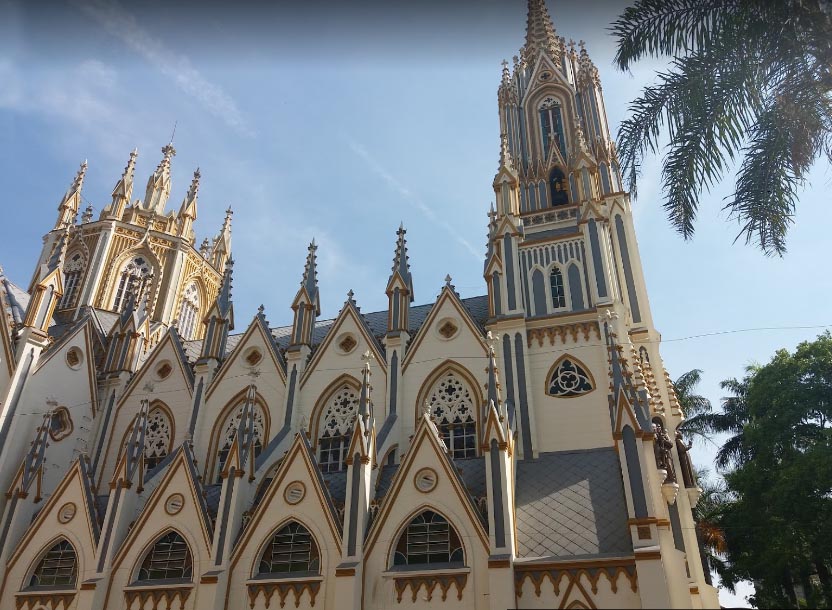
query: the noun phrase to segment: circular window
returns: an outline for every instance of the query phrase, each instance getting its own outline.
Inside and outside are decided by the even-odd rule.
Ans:
[[[284,492],[284,498],[287,503],[291,505],[294,505],[300,502],[305,496],[305,487],[303,483],[299,481],[295,481],[287,485]]]
[[[338,337],[337,341],[337,345],[340,352],[344,354],[350,353],[357,347],[358,341],[352,333],[345,333]]]
[[[171,363],[168,361],[163,361],[156,366],[155,373],[155,377],[159,380],[163,380],[167,378],[171,373],[173,369]]]
[[[73,347],[67,351],[66,356],[66,362],[69,367],[74,370],[79,370],[83,361],[83,354],[81,350],[77,347]]]
[[[170,515],[175,515],[179,513],[182,509],[184,505],[184,496],[180,493],[175,493],[170,495],[167,499],[165,503],[165,511]]]
[[[414,484],[417,489],[422,492],[425,493],[432,491],[436,487],[438,480],[438,475],[432,468],[421,468],[416,474],[414,478]]]
[[[76,513],[76,506],[73,502],[68,502],[63,504],[59,510],[57,517],[59,522],[63,524],[69,523],[74,517]]]
[[[446,340],[452,339],[459,333],[459,325],[456,319],[452,318],[444,318],[437,323],[436,327],[436,331],[441,339]]]
[[[249,366],[254,366],[258,364],[262,360],[263,356],[262,352],[256,347],[250,347],[245,353],[244,358],[246,362]]]

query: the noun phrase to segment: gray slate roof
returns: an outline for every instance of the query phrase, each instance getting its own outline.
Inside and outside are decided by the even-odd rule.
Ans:
[[[581,451],[542,453],[537,460],[518,461],[515,497],[519,556],[533,558],[540,557],[566,559],[604,555],[632,555],[633,549],[627,525],[627,513],[618,455],[613,447]]]

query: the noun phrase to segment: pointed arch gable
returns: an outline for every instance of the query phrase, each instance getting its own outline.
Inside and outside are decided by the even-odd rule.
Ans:
[[[330,328],[321,344],[317,347],[300,380],[299,388],[301,390],[317,369],[318,364],[327,352],[331,344],[339,335],[348,318],[352,320],[375,357],[375,363],[386,377],[387,373],[386,359],[377,342],[360,315],[356,313],[355,306],[349,302],[342,310]]]
[[[404,484],[412,480],[414,463],[421,452],[430,451],[441,470],[443,478],[449,482],[469,521],[476,535],[481,541],[483,550],[487,555],[489,546],[488,535],[475,507],[455,468],[439,444],[435,426],[423,416],[417,429],[411,446],[393,477],[390,487],[383,499],[378,516],[373,521],[365,537],[364,554],[365,558],[370,557],[376,544],[380,541],[380,535],[388,520],[394,504]],[[455,523],[459,532],[459,524],[455,519],[448,522]],[[437,510],[433,502],[431,510]],[[429,493],[435,494],[435,490]]]
[[[300,461],[305,478],[306,493],[303,499],[315,497],[325,517],[327,528],[318,527],[310,521],[303,522],[311,532],[317,532],[316,540],[319,544],[319,549],[325,548],[322,543],[321,535],[327,531],[336,554],[334,561],[340,560],[342,537],[341,527],[334,505],[312,456],[308,441],[302,432],[297,434],[290,448],[279,465],[274,477],[268,484],[259,502],[253,508],[251,519],[233,548],[231,555],[230,569],[232,573],[239,562],[246,556],[244,551],[251,545],[254,536],[264,519],[267,519],[275,504],[285,504],[285,499],[277,493],[284,488],[294,465]],[[294,518],[294,511],[290,510],[287,519]],[[257,548],[261,548],[261,542]],[[322,572],[324,571],[322,560]]]
[[[189,393],[189,399],[193,398],[193,375],[181,345],[177,345],[178,340],[173,337],[174,329],[169,329],[160,342],[156,345],[148,358],[144,361],[123,392],[117,404],[117,409],[131,399],[133,393],[140,384],[145,381],[145,376],[154,370],[156,362],[164,357],[165,349],[168,344],[173,353],[172,360],[179,364],[179,370]]]
[[[207,456],[204,462],[203,479],[211,482],[211,475],[216,469],[219,444],[223,430],[228,420],[245,399],[248,391],[247,385],[229,399],[217,415],[211,430]],[[262,442],[264,449],[269,441],[271,430],[271,418],[266,401],[258,389],[255,393],[255,405],[260,409],[264,419],[264,428]]]
[[[452,372],[462,378],[474,394],[473,398],[475,404],[478,428],[481,424],[482,407],[485,401],[481,385],[467,368],[455,360],[451,359],[447,359],[435,368],[426,376],[421,385],[418,393],[415,407],[415,420],[417,424],[422,412],[422,406],[436,383],[447,373]]]
[[[445,303],[450,302],[452,307],[457,311],[461,319],[482,347],[484,357],[488,352],[488,347],[484,338],[484,332],[473,318],[468,310],[452,290],[444,288],[435,303],[431,308],[425,320],[421,325],[413,339],[405,357],[402,361],[402,375],[404,375],[408,367],[413,361],[414,356],[419,350],[420,346],[439,316]]]
[[[275,369],[285,387],[286,383],[286,374],[273,345],[271,338],[266,336],[262,325],[256,315],[241,338],[221,364],[207,389],[205,397],[207,403],[228,376],[230,371],[250,346],[254,336],[258,335],[263,342],[267,352],[270,356]]]

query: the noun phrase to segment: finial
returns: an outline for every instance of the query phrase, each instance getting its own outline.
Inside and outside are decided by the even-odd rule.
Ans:
[[[206,237],[203,241],[200,247],[200,253],[204,259],[209,256],[210,244],[209,239]]]
[[[83,215],[82,216],[82,223],[86,224],[87,223],[91,222],[93,215],[93,208],[91,204],[86,207]]]
[[[533,62],[539,53],[543,52],[550,56],[558,64],[560,59],[560,48],[554,27],[545,4],[545,0],[528,0],[528,7],[526,41],[521,53],[528,63]]]
[[[350,288],[347,294],[347,301],[350,302],[354,303],[354,291],[351,289]]]
[[[500,159],[500,167],[512,168],[513,163],[509,149],[508,139],[507,134],[503,132],[500,135],[501,142]]]
[[[258,308],[258,315],[263,315],[265,310],[264,306],[262,303]]]
[[[361,358],[364,363],[365,361],[365,365],[369,366],[370,362],[375,359],[375,357],[372,351],[368,349],[362,354]]]
[[[155,388],[155,384],[153,382],[149,381],[144,384],[144,385],[142,389],[146,394],[154,392]],[[147,399],[141,399],[144,401]]]
[[[431,415],[431,406],[428,399],[426,399],[423,404],[422,407],[422,411],[424,415],[430,417]]]
[[[446,286],[449,287],[451,286],[452,276],[451,278],[450,274],[447,274],[444,281]]]

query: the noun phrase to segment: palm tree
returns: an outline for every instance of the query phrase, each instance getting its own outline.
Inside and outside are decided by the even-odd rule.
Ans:
[[[725,469],[731,466],[739,466],[753,456],[751,448],[746,441],[744,430],[750,419],[748,405],[746,401],[749,385],[759,367],[755,365],[748,365],[746,369],[746,374],[742,380],[732,378],[721,382],[720,386],[723,390],[727,390],[732,394],[721,399],[721,412],[711,414],[709,424],[713,431],[731,434],[716,454],[715,462],[718,468]]]
[[[685,373],[675,380],[673,384],[678,401],[686,418],[677,427],[685,437],[691,440],[710,440],[710,418],[712,411],[711,401],[695,392],[701,380],[702,370],[694,369]]]
[[[725,531],[721,525],[721,518],[724,508],[732,499],[723,479],[711,480],[707,469],[698,469],[696,473],[698,484],[702,492],[697,503],[693,508],[693,515],[696,526],[696,533],[703,561],[703,567],[709,580],[711,571],[717,571],[724,566],[724,559],[727,549],[727,545]]]
[[[724,209],[742,226],[737,237],[756,244],[767,254],[781,255],[786,251],[785,239],[797,202],[797,192],[813,162],[823,154],[832,161],[832,13],[829,0],[637,0],[610,27],[619,45],[614,63],[624,72],[643,57],[672,57],[668,70],[658,73],[656,84],[647,87],[630,106],[630,117],[621,124],[618,135],[618,152],[622,171],[634,196],[644,154],[658,152],[665,127],[670,135],[662,172],[666,211],[673,226],[687,239],[692,238],[700,193],[713,187],[738,157],[742,159],[736,178],[736,186]]]

